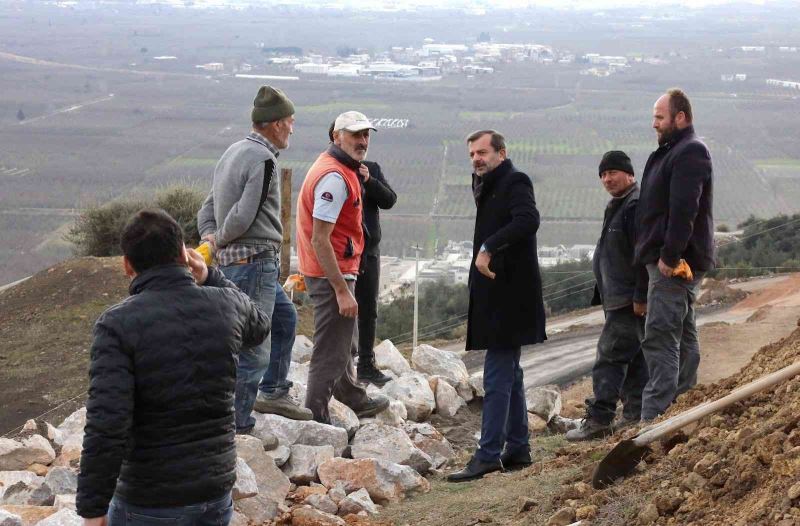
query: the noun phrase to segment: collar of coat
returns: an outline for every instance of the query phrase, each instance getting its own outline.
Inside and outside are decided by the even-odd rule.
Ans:
[[[477,204],[480,200],[482,196],[489,192],[499,178],[503,176],[517,171],[511,160],[507,158],[503,161],[494,169],[481,176],[479,176],[473,172],[472,177],[472,189]]]
[[[339,162],[352,169],[358,174],[361,163],[355,160],[348,154],[338,146],[335,144],[331,143],[327,151],[327,153]]]
[[[137,275],[131,282],[129,286],[129,294],[134,295],[149,289],[161,289],[187,285],[196,283],[194,278],[186,266],[175,263],[155,266]]]

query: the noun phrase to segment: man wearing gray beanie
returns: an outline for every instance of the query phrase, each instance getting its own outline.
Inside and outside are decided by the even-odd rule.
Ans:
[[[616,427],[623,427],[630,423],[638,423],[641,413],[643,391],[648,379],[648,373],[639,341],[643,338],[647,291],[647,273],[641,265],[634,267],[633,256],[636,234],[635,217],[639,196],[639,190],[630,158],[623,151],[608,151],[602,158],[597,170],[601,183],[611,198],[605,210],[602,230],[592,260],[596,284],[592,305],[602,305],[605,316],[605,323],[597,344],[596,360],[592,370],[593,397],[586,400],[586,416],[578,422],[577,428],[567,431],[566,438],[570,441],[587,440],[611,435],[618,400],[623,402],[623,415]]]
[[[288,395],[292,384],[287,378],[295,336],[296,310],[279,283],[280,256],[282,239],[280,177],[277,162],[279,151],[288,147],[294,124],[294,105],[280,89],[263,85],[255,97],[251,114],[252,130],[248,136],[230,146],[216,164],[211,191],[198,214],[198,227],[201,237],[212,245],[221,271],[255,302],[272,319],[272,334],[259,346],[241,350],[239,357],[235,398],[236,433],[249,433],[256,423],[251,413],[254,408],[259,412],[272,413],[299,420],[309,420],[313,415]]]

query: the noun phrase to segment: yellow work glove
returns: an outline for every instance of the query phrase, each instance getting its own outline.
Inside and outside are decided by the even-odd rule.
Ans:
[[[691,269],[685,259],[680,259],[678,266],[674,270],[672,275],[675,277],[679,277],[684,279],[687,281],[693,281],[693,274]]]
[[[302,292],[306,292],[306,287],[303,275],[297,274],[291,274],[287,279],[283,286],[284,290],[287,292],[295,291]]]
[[[213,259],[213,252],[211,246],[208,242],[203,242],[197,247],[196,251],[201,255],[202,255],[207,266],[211,266]]]

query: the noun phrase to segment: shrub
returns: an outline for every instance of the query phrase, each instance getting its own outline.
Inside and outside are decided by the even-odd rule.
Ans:
[[[116,200],[102,205],[90,207],[84,210],[65,236],[66,240],[74,245],[74,252],[81,256],[109,257],[122,254],[119,245],[122,229],[133,214],[144,208],[162,208],[174,218],[183,228],[187,245],[196,245],[199,241],[199,234],[197,230],[196,215],[205,197],[198,189],[185,186],[173,186],[158,191],[151,201],[137,198]]]

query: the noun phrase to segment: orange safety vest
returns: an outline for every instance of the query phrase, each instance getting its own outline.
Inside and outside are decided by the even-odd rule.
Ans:
[[[297,224],[297,248],[300,273],[308,277],[326,277],[311,243],[313,226],[314,193],[316,186],[323,176],[332,172],[340,173],[348,188],[348,197],[341,210],[330,238],[341,274],[358,274],[362,254],[365,242],[362,224],[362,211],[361,186],[356,172],[337,160],[327,152],[323,152],[310,168],[305,178],[298,197],[296,218]]]

